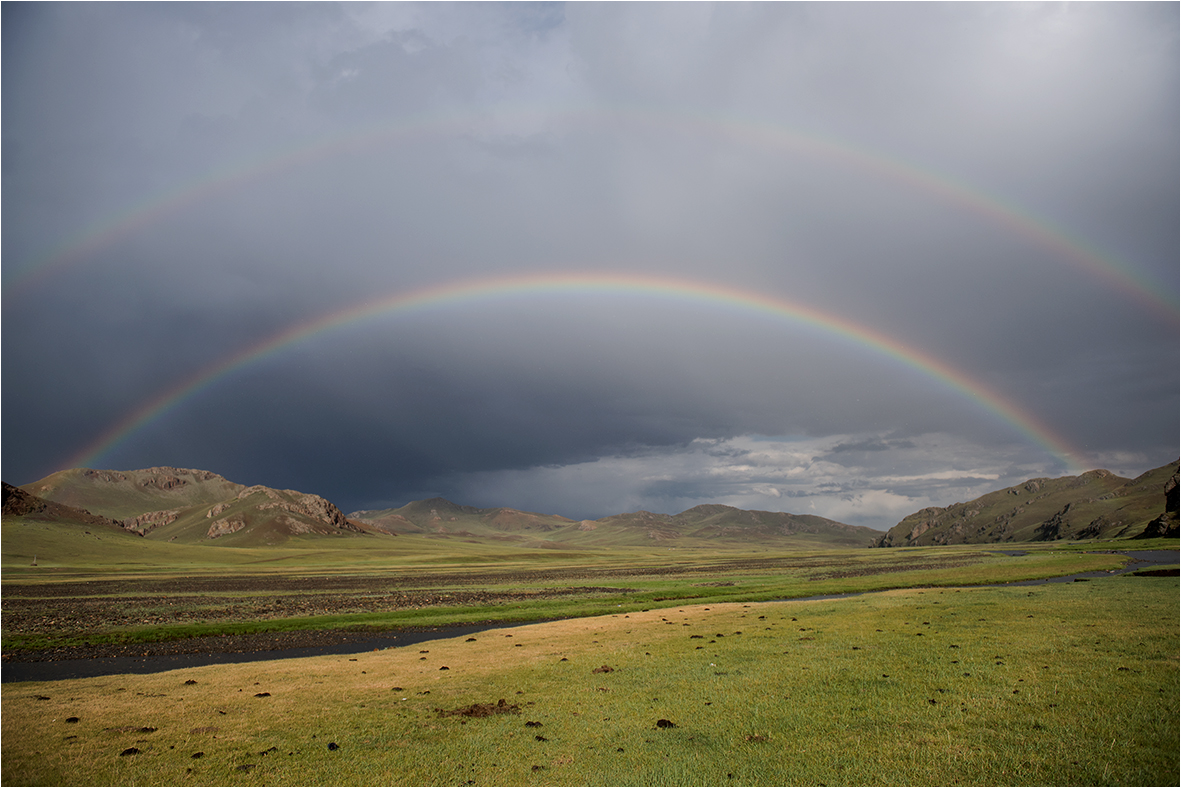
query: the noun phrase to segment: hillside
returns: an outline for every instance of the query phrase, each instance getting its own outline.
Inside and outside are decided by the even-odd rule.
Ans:
[[[239,547],[281,544],[296,536],[361,534],[372,530],[348,519],[335,505],[317,495],[234,483],[216,474],[200,470],[161,467],[131,471],[76,469],[59,472],[19,489],[64,507],[71,507],[119,521],[123,529],[156,540],[185,543],[212,543]]]
[[[440,497],[411,503],[396,509],[351,512],[349,518],[398,533],[419,533],[447,537],[488,538],[517,541],[532,546],[550,547],[635,546],[666,542],[671,546],[698,546],[725,543],[785,546],[804,543],[838,546],[866,546],[881,535],[881,531],[848,525],[816,516],[744,510],[722,505],[701,505],[676,515],[658,514],[644,511],[615,515],[595,520],[576,521],[557,515],[545,515],[504,508],[483,509],[455,504]]]
[[[85,510],[46,500],[6,483],[2,483],[3,493],[2,513],[5,518],[9,517],[42,522],[67,523],[113,529],[122,529],[122,523],[90,512]]]
[[[989,493],[970,502],[923,509],[903,519],[875,543],[877,547],[1043,541],[1070,539],[1137,537],[1165,514],[1167,494],[1171,496],[1171,511],[1175,513],[1178,463],[1173,462],[1130,480],[1103,470],[1093,470],[1078,476],[1032,479],[1022,484]],[[1165,518],[1152,530],[1157,536],[1166,534],[1170,518]],[[1171,518],[1174,537],[1177,517],[1174,513]]]
[[[575,522],[559,515],[541,515],[503,507],[486,509],[455,504],[443,498],[434,498],[416,501],[395,509],[362,511],[351,513],[350,518],[393,533],[413,533],[458,536],[504,537],[508,536],[552,532],[571,525]]]
[[[202,505],[212,505],[237,496],[245,487],[208,471],[163,467],[128,471],[97,470],[78,468],[61,471],[22,487],[26,491],[43,499],[87,510],[117,520],[132,518],[147,512],[187,508]]]
[[[741,509],[717,504],[703,504],[675,515],[653,514],[645,511],[612,516],[596,521],[597,527],[612,526],[644,530],[649,538],[662,539],[686,537],[694,539],[737,539],[763,542],[787,539],[822,541],[833,545],[850,546],[866,546],[881,533],[867,527],[853,526],[817,516]]]

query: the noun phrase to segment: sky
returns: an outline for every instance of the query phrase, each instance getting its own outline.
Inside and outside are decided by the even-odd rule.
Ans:
[[[1027,479],[1103,468],[1131,477],[1179,457],[1178,5],[1174,3],[341,4],[9,3],[2,4],[2,469],[4,481],[24,485],[63,468],[201,467],[238,482],[319,493],[350,513],[432,497],[589,519],[639,509],[673,514],[703,503],[815,515],[885,530],[916,510],[960,502]]]

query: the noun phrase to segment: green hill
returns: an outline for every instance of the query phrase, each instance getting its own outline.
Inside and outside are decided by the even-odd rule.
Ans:
[[[38,481],[22,486],[24,490],[43,499],[79,508],[117,520],[137,517],[148,512],[188,508],[200,505],[212,505],[236,496],[246,486],[229,481],[221,476],[207,471],[166,467],[157,467],[130,471],[96,470],[77,468],[58,472]]]
[[[1103,470],[1093,470],[1077,476],[1032,479],[1022,484],[989,493],[970,502],[923,509],[903,519],[874,544],[879,547],[1045,541],[1068,539],[1123,538],[1138,536],[1166,514],[1166,490],[1173,490],[1172,512],[1176,511],[1176,480],[1179,463],[1175,461],[1130,480]]]

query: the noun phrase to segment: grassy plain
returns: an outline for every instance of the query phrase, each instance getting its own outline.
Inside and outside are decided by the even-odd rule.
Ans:
[[[163,673],[3,685],[1,782],[6,785],[52,784],[731,785],[904,784],[1178,785],[1178,579],[1171,577],[1104,576],[1091,582],[992,588],[982,584],[1115,569],[1126,562],[1106,549],[1177,549],[1176,539],[1109,543],[862,549],[802,545],[799,550],[635,548],[557,550],[425,536],[296,538],[286,546],[255,549],[168,544],[118,532],[13,519],[3,522],[3,652],[83,644],[134,644],[212,634],[434,626],[460,622],[564,620],[355,655],[210,666]],[[839,600],[798,601],[802,596],[883,591]]]
[[[926,588],[823,601],[701,602],[547,623],[356,655],[203,667],[159,674],[3,685],[3,784],[55,784],[725,785],[914,784],[943,785],[1178,785],[1178,580],[1124,576],[1082,583],[996,588]],[[439,714],[484,704],[493,711],[503,698],[503,712],[484,717]]]
[[[296,538],[284,547],[254,548],[169,544],[113,530],[11,519],[3,523],[4,651],[85,645],[142,643],[200,636],[333,629],[377,630],[476,622],[513,622],[631,612],[683,603],[751,602],[899,588],[995,583],[1122,567],[1123,557],[1050,545],[1029,547],[1026,555],[1014,556],[978,546],[877,549],[831,549],[806,545],[789,553],[752,549],[684,550],[667,546],[573,551],[522,548],[514,544],[412,535]]]

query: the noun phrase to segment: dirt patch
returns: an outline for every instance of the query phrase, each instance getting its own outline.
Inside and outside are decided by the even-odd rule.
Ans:
[[[508,704],[504,698],[498,700],[496,704],[486,704],[476,703],[469,706],[452,710],[434,709],[440,717],[455,716],[474,718],[481,718],[501,714],[520,714],[520,707],[515,704]]]
[[[125,593],[106,595],[86,582],[46,586],[4,587],[2,600],[5,635],[55,632],[76,634],[163,624],[259,621],[456,606],[477,607],[534,600],[631,593],[633,589],[579,586],[494,592],[464,589],[382,589],[360,583],[352,589],[333,588],[311,593],[268,593],[268,584],[258,585],[228,578],[221,584],[226,596],[185,593],[166,584],[146,588],[138,596]]]
[[[972,557],[964,560],[954,560],[934,562],[907,562],[894,565],[875,565],[821,573],[809,576],[808,579],[813,581],[839,579],[915,571],[922,571],[964,567],[979,563],[979,558]]]
[[[4,650],[3,662],[49,662],[84,659],[110,659],[183,655],[244,654],[303,648],[318,648],[367,642],[384,633],[337,630],[309,630],[305,631],[209,636],[145,643],[66,646],[41,650]]]

